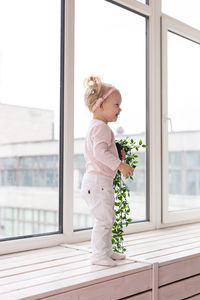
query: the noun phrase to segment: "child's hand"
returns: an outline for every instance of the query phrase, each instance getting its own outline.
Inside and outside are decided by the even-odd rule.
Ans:
[[[123,148],[121,151],[121,155],[122,159],[120,160],[124,160],[125,158],[125,152]]]
[[[128,177],[133,175],[133,173],[134,169],[130,166],[129,165],[122,162],[121,162],[118,168],[118,170],[125,176],[123,177]]]

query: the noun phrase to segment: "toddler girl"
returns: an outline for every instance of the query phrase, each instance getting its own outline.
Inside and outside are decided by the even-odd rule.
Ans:
[[[93,114],[93,118],[90,123],[85,142],[85,149],[86,171],[83,178],[81,190],[81,194],[87,203],[91,214],[94,219],[94,224],[91,239],[92,252],[91,259],[92,264],[111,266],[117,265],[116,260],[125,259],[125,255],[116,253],[112,251],[112,244],[111,240],[112,234],[112,228],[115,217],[114,210],[114,199],[113,180],[118,169],[125,177],[133,175],[133,168],[127,164],[123,163],[119,158],[115,142],[114,135],[107,122],[116,122],[121,110],[120,106],[122,101],[120,93],[115,87],[101,82],[100,78],[92,76],[86,80],[85,104]],[[122,149],[122,159],[124,159],[124,152]]]

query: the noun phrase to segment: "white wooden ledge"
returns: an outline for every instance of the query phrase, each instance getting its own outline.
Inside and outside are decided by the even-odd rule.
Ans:
[[[4,300],[21,299],[75,300],[104,300],[113,299],[155,300],[200,299],[200,224],[192,224],[170,228],[157,230],[129,235],[125,237],[125,245],[127,249],[127,259],[119,262],[117,267],[109,268],[101,266],[94,266],[89,263],[89,255],[90,247],[89,243],[84,243],[73,245],[67,245],[0,256],[0,299]]]

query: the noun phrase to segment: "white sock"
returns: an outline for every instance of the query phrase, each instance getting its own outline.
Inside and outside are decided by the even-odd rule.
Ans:
[[[91,260],[91,263],[95,265],[99,265],[112,267],[117,265],[117,264],[113,259],[109,257],[107,257],[100,259],[98,259],[94,260],[96,259]]]
[[[115,260],[122,260],[126,258],[126,255],[125,254],[115,253],[117,252],[112,252],[111,256],[110,257]]]

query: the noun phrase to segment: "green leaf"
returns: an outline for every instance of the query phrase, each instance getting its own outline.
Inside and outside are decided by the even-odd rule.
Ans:
[[[112,233],[112,243],[113,251],[119,253],[123,253],[127,250],[123,245],[123,234],[124,226],[128,226],[131,221],[132,223],[132,218],[129,218],[130,209],[128,201],[128,197],[130,197],[130,191],[128,187],[125,183],[128,178],[127,176],[124,180],[119,170],[118,170],[115,177],[113,181],[113,185],[115,194],[115,205],[114,209],[116,218],[113,224]],[[137,158],[139,157],[136,153],[136,151],[139,151],[140,147],[146,148],[147,146],[143,144],[141,139],[139,140],[139,144],[137,145],[133,138],[126,137],[115,141],[120,143],[124,149],[126,156],[125,162],[127,163],[135,169],[137,166],[138,162]],[[130,176],[130,179],[133,180],[133,176]]]
[[[128,220],[127,218],[127,222],[129,222],[129,223],[133,221],[133,219],[129,218]]]

